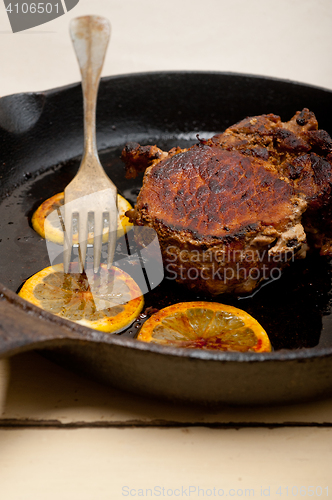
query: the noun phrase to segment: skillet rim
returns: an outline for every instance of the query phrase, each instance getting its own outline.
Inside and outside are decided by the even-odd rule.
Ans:
[[[324,91],[332,94],[332,88],[317,85],[289,79],[252,73],[244,73],[228,71],[202,70],[164,70],[158,71],[136,72],[105,76],[101,77],[100,81],[101,85],[105,80],[112,80],[136,77],[161,76],[190,75],[197,75],[201,76],[206,75],[214,75],[249,78],[250,79],[256,79],[276,82],[294,85]],[[69,84],[44,90],[36,91],[19,92],[17,93],[0,96],[0,99],[24,94],[31,95],[38,94],[51,95],[77,86],[81,86],[81,82],[74,82]]]
[[[332,356],[332,347],[318,347],[289,350],[285,349],[268,353],[245,353],[192,349],[177,348],[142,342],[121,335],[109,334],[92,329],[67,320],[43,310],[23,299],[0,282],[0,300],[6,300],[14,307],[31,314],[36,322],[41,317],[46,321],[65,328],[82,335],[82,341],[104,342],[143,351],[149,351],[157,354],[208,361],[237,362],[247,363],[262,362],[269,362],[302,361],[310,359],[323,358]],[[332,94],[332,89],[325,87],[277,77],[255,74],[223,71],[179,70],[164,70],[162,71],[138,72],[107,76],[101,77],[101,85],[105,81],[135,78],[158,77],[193,76],[226,76],[253,79],[269,82],[275,82],[315,90]],[[50,96],[81,86],[81,81],[42,91],[30,92],[23,92],[2,96],[1,99],[8,98],[19,95],[39,95]]]

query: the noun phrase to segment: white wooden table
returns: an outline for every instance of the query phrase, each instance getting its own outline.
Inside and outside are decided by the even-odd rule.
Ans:
[[[208,497],[268,497],[274,499],[301,497],[325,498],[332,495],[332,400],[290,406],[261,408],[202,408],[154,401],[108,388],[66,370],[36,353],[27,353],[0,362],[0,500],[115,500],[127,497],[203,498]],[[0,63],[1,67],[0,96],[17,92],[42,90],[79,81],[79,72],[68,34],[68,20],[77,15],[94,13],[109,17],[113,28],[112,40],[103,75],[144,71],[183,69],[237,71],[281,77],[332,88],[332,2],[328,0],[281,0],[277,3],[266,0],[205,0],[167,0],[80,0],[79,4],[68,14],[47,24],[26,32],[12,34],[3,4],[0,5]]]
[[[35,353],[26,353],[0,363],[0,373],[2,402],[0,409],[0,473],[1,499],[63,499],[67,500],[118,499],[128,496],[139,496],[139,490],[153,489],[158,497],[159,487],[169,491],[171,497],[191,487],[191,498],[199,498],[216,488],[216,497],[224,489],[224,495],[233,496],[233,489],[240,496],[262,496],[261,491],[270,492],[270,498],[283,498],[301,491],[309,494],[312,488],[326,498],[326,487],[331,496],[332,422],[332,400],[283,407],[257,408],[201,408],[161,402],[123,393],[78,376],[58,366]],[[283,495],[277,495],[279,486]]]

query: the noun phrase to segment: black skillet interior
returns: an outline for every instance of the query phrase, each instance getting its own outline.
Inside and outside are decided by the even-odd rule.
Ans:
[[[205,139],[247,116],[273,112],[285,120],[290,119],[296,111],[307,107],[316,113],[320,127],[331,133],[332,92],[301,84],[254,76],[216,73],[174,72],[130,75],[102,79],[100,87],[97,115],[97,140],[102,164],[123,195],[134,204],[142,178],[129,181],[124,178],[124,168],[119,157],[123,147],[129,140],[145,144],[155,144],[166,150],[176,145],[187,147],[197,141],[196,134]],[[1,251],[0,282],[15,292],[24,280],[49,264],[45,242],[33,230],[29,224],[32,213],[43,200],[61,191],[76,173],[83,145],[82,95],[80,84],[35,94],[20,94],[0,99],[0,132],[1,150],[0,173],[0,245]],[[245,309],[255,317],[268,332],[276,354],[280,350],[308,350],[332,346],[332,322],[330,325],[330,301],[331,283],[330,262],[314,254],[304,261],[294,263],[281,279],[267,285],[249,298],[221,297],[217,300]],[[146,306],[160,308],[175,302],[210,298],[187,292],[168,278],[145,298]],[[131,329],[124,332],[123,336],[133,336],[135,332]]]

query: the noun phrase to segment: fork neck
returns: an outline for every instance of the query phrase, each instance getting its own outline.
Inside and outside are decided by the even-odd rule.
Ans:
[[[99,83],[99,79],[93,79],[91,75],[87,74],[85,79],[83,80],[82,85],[84,104],[84,156],[98,155],[96,140],[96,105]]]

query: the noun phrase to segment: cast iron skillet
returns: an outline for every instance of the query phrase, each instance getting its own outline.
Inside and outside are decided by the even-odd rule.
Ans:
[[[252,298],[240,300],[227,297],[221,298],[252,313],[269,332],[275,350],[267,354],[218,352],[169,348],[137,342],[128,331],[122,335],[107,335],[66,321],[40,310],[21,299],[15,293],[23,280],[49,264],[44,242],[29,225],[30,214],[44,199],[62,190],[76,172],[83,145],[81,85],[77,84],[45,92],[18,94],[0,99],[1,186],[0,191],[0,295],[0,356],[6,356],[32,349],[47,349],[57,360],[100,380],[126,390],[166,398],[203,403],[262,404],[296,401],[327,396],[332,393],[332,323],[330,319],[330,296],[331,284],[329,263],[314,254],[303,263],[296,264],[277,282],[267,285]],[[297,83],[247,75],[204,72],[162,72],[120,76],[102,79],[100,88],[97,117],[98,143],[102,162],[121,192],[133,202],[141,180],[126,181],[119,157],[122,147],[129,141],[158,145],[163,148],[190,145],[197,141],[196,134],[206,138],[246,116],[272,112],[287,120],[298,110],[307,107],[316,113],[320,127],[331,133],[332,91]],[[197,298],[169,281],[146,297],[147,306],[162,307],[169,303]]]

